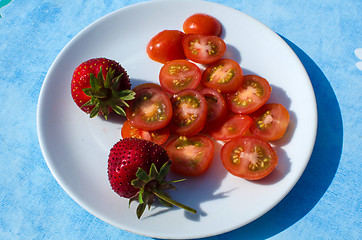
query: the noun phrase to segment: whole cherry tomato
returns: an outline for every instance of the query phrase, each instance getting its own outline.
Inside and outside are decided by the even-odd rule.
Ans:
[[[180,59],[186,59],[183,49],[182,44],[182,40],[184,33],[180,31],[176,30],[164,30],[155,35],[149,42],[147,46],[146,51],[149,57],[153,60],[158,62],[165,63],[171,60]]]
[[[220,22],[215,18],[209,15],[201,13],[198,13],[191,16],[186,19],[183,25],[183,29],[186,34],[194,34],[211,35],[220,36],[222,31],[222,27]]]

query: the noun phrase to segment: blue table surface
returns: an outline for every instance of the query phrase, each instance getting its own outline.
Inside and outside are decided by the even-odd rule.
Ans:
[[[300,180],[289,194],[275,207],[263,216],[248,225],[227,233],[207,238],[211,240],[254,239],[362,239],[361,179],[361,127],[362,57],[360,53],[362,46],[362,1],[357,0],[303,1],[281,1],[213,0],[216,2],[239,10],[261,21],[281,36],[297,54],[307,71],[315,91],[318,109],[318,128],[315,147],[308,165]],[[0,116],[0,202],[0,239],[152,239],[121,230],[110,225],[91,215],[70,198],[51,175],[44,159],[38,142],[36,120],[37,103],[41,87],[46,74],[53,61],[66,44],[85,27],[101,17],[120,8],[140,2],[140,0],[115,1],[109,0],[74,0],[70,1],[48,0],[29,1],[25,0],[0,0],[0,97],[1,101]]]

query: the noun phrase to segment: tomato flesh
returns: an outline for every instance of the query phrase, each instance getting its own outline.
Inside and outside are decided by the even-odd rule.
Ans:
[[[270,97],[271,92],[271,88],[267,80],[258,76],[254,75],[245,75],[242,86],[234,92],[227,94],[226,101],[231,111],[242,114],[247,114],[251,113],[255,111],[261,107],[267,102]]]
[[[211,35],[220,36],[222,31],[222,27],[221,24],[216,18],[206,14],[201,13],[197,13],[187,18],[183,24],[183,29],[186,34],[194,34]]]
[[[209,167],[213,159],[214,153],[214,144],[210,139],[205,136],[199,135],[195,135],[190,137],[181,136],[173,140],[166,146],[166,150],[172,162],[171,168],[174,172],[182,175],[191,176],[197,176],[203,174]]]
[[[209,130],[214,128],[222,123],[227,116],[227,112],[228,114],[226,103],[223,97],[217,90],[209,88],[204,88],[200,90],[200,92],[205,98],[207,103],[207,120],[204,128],[207,133]]]
[[[165,63],[172,60],[178,59],[182,59],[186,58],[183,49],[182,45],[182,41],[184,34],[183,32],[176,30],[164,30],[154,36],[149,42],[147,46],[146,51],[149,57],[153,60],[158,62]]]
[[[243,137],[237,138],[225,143],[221,150],[221,160],[224,166],[228,172],[235,176],[243,178],[249,180],[256,180],[261,179],[265,177],[271,173],[276,166],[278,162],[278,158],[276,153],[268,142],[256,137],[252,136],[245,136]]]
[[[163,66],[160,71],[159,78],[160,83],[163,88],[167,91],[171,93],[175,93],[185,89],[195,89],[199,84],[201,80],[201,72],[198,66],[186,60],[179,59],[177,60],[170,61]]]
[[[251,116],[253,119],[253,123],[250,129],[251,133],[255,135],[268,141],[272,141],[282,138],[288,128],[290,116],[288,111],[283,105],[276,103],[269,103],[271,104],[266,104],[257,111],[251,114]]]
[[[136,127],[143,130],[150,131],[160,129],[166,126],[170,121],[172,117],[172,106],[170,100],[167,95],[165,91],[155,88],[143,88],[135,92],[135,98],[129,104],[129,106],[126,110],[126,115],[128,120]]]
[[[166,127],[153,131],[146,131],[139,129],[134,126],[128,120],[124,122],[124,123],[121,130],[121,134],[122,138],[130,138],[128,137],[134,138],[138,138],[148,140],[160,145],[161,145],[166,142],[170,134],[169,131],[170,130]]]
[[[198,92],[196,90],[186,89],[175,94],[171,99],[173,110],[173,115],[171,125],[172,125],[171,130],[178,134],[182,136],[191,136],[196,134],[200,132],[203,128],[206,122],[207,118],[207,104],[205,98]]]
[[[226,45],[224,41],[220,38],[216,36],[208,35],[186,34],[183,38],[182,43],[185,55],[190,60],[198,63],[207,64],[214,62],[221,58],[224,54],[226,50]]]
[[[230,59],[222,59],[213,63],[206,68],[202,75],[202,81],[201,79],[202,84],[206,87],[215,89],[223,93],[231,92],[240,87],[243,83],[243,71],[238,63]]]
[[[243,136],[250,127],[253,121],[252,118],[246,115],[235,115],[230,117],[219,127],[214,128],[214,130],[210,132],[210,134],[214,139],[219,140],[228,140],[239,137]]]

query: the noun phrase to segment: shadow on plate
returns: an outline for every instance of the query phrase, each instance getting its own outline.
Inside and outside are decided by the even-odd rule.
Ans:
[[[343,139],[343,130],[341,113],[336,96],[328,80],[316,63],[302,50],[287,39],[281,36],[286,43],[290,46],[299,58],[304,66],[308,74],[314,89],[317,103],[318,113],[318,127],[315,145],[308,165],[302,176],[290,193],[278,204],[270,211],[258,219],[245,226],[228,233],[222,234],[231,239],[264,239],[269,238],[283,231],[291,226],[305,216],[318,202],[327,190],[335,175],[338,167],[341,155]]]

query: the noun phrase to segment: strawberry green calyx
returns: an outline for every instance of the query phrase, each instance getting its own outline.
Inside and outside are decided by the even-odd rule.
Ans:
[[[170,189],[177,189],[171,184],[182,181],[186,179],[184,179],[167,182],[165,180],[171,165],[171,161],[167,161],[158,171],[154,163],[153,162],[148,173],[140,167],[136,173],[136,178],[131,182],[132,186],[140,189],[138,194],[137,194],[129,200],[129,206],[134,200],[138,200],[139,204],[136,211],[137,217],[140,219],[147,206],[149,210],[150,208],[156,198],[164,205],[168,207],[176,206],[186,210],[194,214],[198,211],[174,200],[166,193],[163,191]]]
[[[118,114],[122,116],[126,116],[126,114],[122,107],[128,107],[127,101],[134,99],[135,92],[131,90],[127,89],[118,90],[120,86],[123,73],[115,77],[115,71],[110,67],[106,75],[106,79],[104,79],[101,68],[97,76],[90,72],[90,88],[86,88],[82,89],[85,94],[92,98],[81,107],[88,106],[94,106],[90,113],[90,117],[92,118],[96,116],[100,113],[107,119],[107,118],[111,111],[111,109]]]

